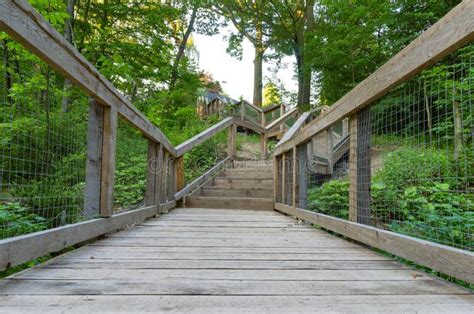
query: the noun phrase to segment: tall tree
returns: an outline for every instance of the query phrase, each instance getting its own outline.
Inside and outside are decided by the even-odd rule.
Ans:
[[[268,30],[268,26],[263,19],[263,12],[268,4],[268,0],[243,1],[227,0],[217,1],[217,8],[225,17],[231,21],[240,34],[231,35],[229,43],[229,51],[234,55],[241,56],[238,54],[243,37],[247,39],[253,44],[255,50],[254,59],[254,75],[253,98],[253,104],[258,107],[262,106],[263,95],[263,68],[264,54],[270,44],[270,39]]]

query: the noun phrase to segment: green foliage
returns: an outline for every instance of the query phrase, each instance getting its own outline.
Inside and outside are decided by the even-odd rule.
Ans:
[[[8,202],[4,204],[0,204],[0,225],[3,227],[0,231],[0,239],[29,233],[43,230],[47,228],[47,224],[45,218],[32,212],[32,210],[24,207],[20,202]]]
[[[320,187],[315,187],[308,190],[308,206],[310,210],[316,210],[321,213],[335,217],[347,219],[348,217],[349,191],[349,181],[345,180],[332,180],[322,184]]]

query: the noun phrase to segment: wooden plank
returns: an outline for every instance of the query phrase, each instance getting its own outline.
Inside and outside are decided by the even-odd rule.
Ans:
[[[267,157],[267,138],[266,134],[261,134],[260,137],[261,154],[261,158],[264,159],[268,158]]]
[[[297,208],[293,208],[282,204],[275,204],[276,209],[282,212],[318,225],[324,228],[335,232],[370,246],[380,249],[430,268],[453,277],[472,283],[474,282],[474,253],[431,242],[365,225],[360,224]]]
[[[93,295],[43,296],[39,295],[26,297],[12,295],[0,298],[0,302],[5,312],[18,312],[51,313],[63,308],[79,313],[106,312],[118,312],[122,311],[137,312],[170,312],[183,313],[188,312],[211,313],[218,311],[224,313],[238,312],[243,313],[249,313],[261,310],[274,313],[282,312],[293,313],[365,313],[369,312],[392,313],[408,313],[416,311],[422,313],[471,313],[474,300],[474,296],[446,295],[426,296],[395,295],[370,295],[304,296],[207,296],[173,295],[163,296],[123,295],[107,296]]]
[[[172,209],[176,207],[176,202],[177,201],[174,200],[163,203],[159,205],[159,209],[158,214],[167,213]]]
[[[114,201],[113,197],[114,189],[115,167],[116,147],[116,141],[118,121],[118,117],[116,109],[112,107],[104,106],[103,111],[103,126],[101,162],[101,176],[100,199],[100,217],[110,217],[113,213],[113,207]]]
[[[87,134],[87,149],[86,172],[84,198],[84,206],[83,215],[88,219],[99,216],[100,202],[101,178],[101,166],[103,126],[103,106],[97,103],[94,99],[90,99],[89,104],[89,108]]]
[[[176,155],[179,157],[183,155],[197,146],[206,141],[218,133],[224,130],[233,124],[234,118],[230,117],[219,122],[213,126],[200,133],[188,140],[184,142],[176,147]]]
[[[159,144],[157,150],[156,166],[155,183],[154,185],[155,189],[155,204],[158,205],[164,202],[165,202],[164,197],[164,185],[163,187],[165,173],[164,164],[164,156],[163,145]]]
[[[115,88],[108,80],[103,77],[93,65],[89,62],[58,32],[33,8],[25,0],[7,0],[0,2],[0,30],[4,31],[29,50],[92,97],[104,104],[113,108],[131,124],[142,131],[144,135],[153,140],[164,144],[167,150],[175,154],[174,148],[163,133],[156,127]]]
[[[155,189],[157,169],[157,162],[158,150],[159,144],[153,141],[149,140],[148,143],[147,167],[146,191],[145,192],[145,206],[159,205],[155,201]]]
[[[227,162],[231,160],[231,156],[229,156],[224,159],[218,163],[212,168],[198,178],[175,194],[175,200],[179,200],[183,198],[193,191],[200,187],[225,169],[224,167]]]
[[[273,169],[274,181],[274,202],[280,202],[280,196],[279,194],[281,190],[279,187],[281,181],[280,174],[280,162],[281,158],[279,157],[273,157],[273,163],[274,171]]]
[[[117,270],[140,269],[219,269],[224,270],[229,269],[284,270],[284,269],[299,270],[311,269],[316,270],[333,270],[344,269],[356,271],[360,270],[387,269],[401,269],[400,264],[394,261],[336,261],[332,260],[328,261],[273,261],[269,260],[264,262],[260,260],[189,260],[157,260],[119,259],[112,262],[107,259],[80,259],[71,260],[64,259],[60,260],[55,260],[54,265],[50,268],[58,268],[93,269],[102,269],[104,268]],[[123,248],[123,246],[109,246],[118,250]],[[208,250],[214,250],[214,247],[203,247]],[[49,268],[51,266],[44,266]]]
[[[127,280],[131,278],[138,281],[158,281],[167,280],[169,277],[178,279],[201,278],[204,280],[217,280],[221,279],[234,280],[260,280],[319,281],[323,280],[327,281],[340,280],[340,281],[369,280],[377,281],[384,280],[425,281],[432,279],[422,273],[411,270],[361,270],[357,271],[349,270],[283,270],[277,271],[271,270],[231,269],[224,272],[217,269],[201,269],[195,270],[185,269],[181,270],[171,269],[159,269],[137,270],[131,269],[126,272],[117,273],[117,271],[112,269],[90,269],[89,271],[82,269],[60,268],[40,268],[34,271],[24,273],[14,277],[17,281],[18,279],[51,280],[89,280],[93,279],[110,280]]]
[[[320,119],[316,119],[308,124],[297,136],[277,148],[274,154],[278,155],[289,150],[294,146],[306,141],[313,136],[344,118],[353,114],[357,111],[379,99],[394,87],[410,79],[451,53],[474,40],[474,1],[463,1],[387,62],[330,107],[326,114]]]
[[[165,151],[163,153],[162,178],[162,187],[160,191],[161,193],[161,202],[164,203],[168,201],[168,192],[167,194],[168,188],[168,175],[169,167],[168,169],[170,156],[169,152]]]
[[[283,136],[280,141],[275,145],[278,146],[282,144],[292,138],[302,127],[312,112],[311,111],[307,111],[302,114],[292,126]]]
[[[95,219],[74,224],[11,238],[0,240],[0,268],[1,270],[24,263],[53,252],[56,252],[71,246],[97,237],[106,233],[117,230],[125,226],[144,221],[146,219],[153,216],[157,213],[157,206],[151,206],[138,209],[115,215],[109,218],[103,218]]]
[[[286,203],[286,180],[287,182],[286,176],[288,175],[287,172],[287,168],[286,163],[287,165],[287,159],[286,154],[283,154],[281,157],[281,162],[282,166],[281,167],[282,171],[281,178],[281,201],[282,203]]]
[[[350,285],[343,281],[322,281],[254,280],[212,280],[172,278],[158,281],[139,281],[131,278],[127,280],[99,280],[95,279],[87,280],[23,280],[5,279],[0,285],[3,295],[69,295],[73,294],[80,295],[115,295],[119,294],[138,295],[272,295],[290,295],[294,296],[321,295],[385,295],[389,294],[414,295],[436,294],[444,295],[448,294],[469,295],[470,292],[440,281],[416,281],[412,280],[408,281],[350,281]]]

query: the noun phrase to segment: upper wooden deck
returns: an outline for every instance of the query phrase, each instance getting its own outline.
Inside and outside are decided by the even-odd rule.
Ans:
[[[275,212],[179,208],[169,213],[124,231],[119,232],[4,280],[0,285],[0,312],[139,312],[149,311],[194,312],[368,312],[472,312],[474,307],[474,295],[463,289],[410,268],[361,246],[339,238]]]

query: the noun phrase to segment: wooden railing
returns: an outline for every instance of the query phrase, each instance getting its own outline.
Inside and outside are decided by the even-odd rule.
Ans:
[[[325,113],[303,126],[310,113],[303,114],[278,145],[274,154],[275,172],[275,208],[279,211],[299,218],[365,244],[385,251],[470,283],[474,283],[474,253],[472,252],[404,235],[367,225],[371,201],[370,186],[370,116],[367,109],[393,88],[405,82],[444,57],[474,40],[474,1],[464,1],[455,8],[362,82],[329,108]],[[315,137],[325,137],[330,147],[335,147],[331,140],[331,127],[345,119],[350,119],[349,194],[349,221],[312,211],[306,210],[308,180],[307,169],[308,143]]]

